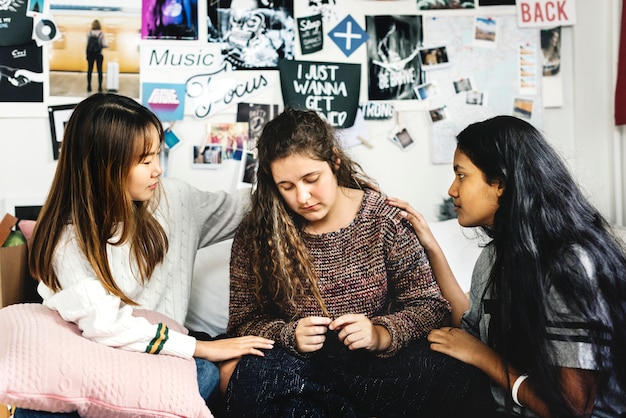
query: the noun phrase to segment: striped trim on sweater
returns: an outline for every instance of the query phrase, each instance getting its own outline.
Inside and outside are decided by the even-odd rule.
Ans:
[[[157,327],[157,331],[155,336],[147,347],[146,349],[146,353],[153,354],[159,354],[163,347],[165,343],[168,339],[169,329],[165,324],[159,323]]]

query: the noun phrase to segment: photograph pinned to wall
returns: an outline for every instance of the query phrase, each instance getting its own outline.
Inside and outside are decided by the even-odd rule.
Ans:
[[[43,0],[28,0],[27,10],[26,11],[26,15],[30,17],[34,17],[38,16],[42,14],[47,11],[46,2]]]
[[[324,37],[323,26],[323,22],[321,14],[316,14],[316,15],[297,18],[297,24],[300,43],[301,54],[305,55],[317,52],[323,50],[323,41]]]
[[[414,92],[416,97],[420,100],[425,100],[429,99],[438,95],[437,82],[428,82],[414,87]]]
[[[553,28],[541,30],[541,46],[543,58],[541,83],[542,89],[543,103],[544,107],[559,107],[563,105],[563,84],[561,68],[561,26]]]
[[[208,131],[206,144],[220,144],[223,152],[223,160],[241,160],[244,149],[248,141],[249,133],[249,127],[247,122],[216,122],[207,124]]]
[[[377,15],[375,16],[365,16],[366,22],[366,30],[369,36],[367,43],[368,91],[368,100],[414,100],[413,88],[424,82],[423,74],[420,70],[420,49],[423,39],[422,16],[386,15]]]
[[[453,81],[453,84],[456,95],[457,94],[464,92],[469,91],[473,89],[473,84],[470,78],[469,77],[465,77]]]
[[[230,63],[233,69],[249,69],[276,68],[280,59],[293,59],[295,46],[295,25],[293,15],[293,0],[274,1],[269,5],[264,1],[221,0],[217,2],[208,0],[209,42],[218,42],[222,44],[224,59]],[[256,2],[256,6],[250,6]]]
[[[497,47],[498,19],[491,17],[476,17],[474,21],[475,26],[474,35],[474,40],[473,45],[478,47],[491,48],[495,48]]]
[[[58,160],[66,125],[76,105],[77,104],[68,104],[66,105],[57,105],[48,107],[48,112],[51,136],[53,155],[54,160]]]
[[[429,110],[429,114],[431,122],[434,123],[440,122],[445,120],[448,119],[448,113],[446,107],[446,106],[436,108],[432,109]]]
[[[142,0],[142,12],[141,35],[142,39],[186,40],[198,40],[198,9],[197,0]]]
[[[92,63],[92,89],[97,92],[99,75],[96,57],[88,61],[86,57],[86,49],[91,26],[97,26],[95,19],[99,23],[107,48],[102,49],[101,54],[103,58],[102,71],[103,80],[102,85],[103,90],[115,90],[119,94],[140,100],[140,57],[138,53],[138,46],[141,42],[142,12],[142,0],[129,0],[122,2],[116,7],[103,7],[101,2],[94,0],[80,0],[80,7],[76,7],[76,1],[70,2],[66,0],[47,0],[50,5],[50,14],[62,35],[60,39],[56,40],[49,45],[48,54],[50,85],[50,96],[71,97],[85,97],[89,94],[87,78],[89,64]]]
[[[541,46],[543,58],[543,76],[554,76],[558,74],[560,69],[561,53],[561,27],[559,26],[554,28],[541,30]]]
[[[245,151],[243,157],[241,161],[241,165],[240,174],[238,178],[237,189],[247,188],[252,188],[256,183],[256,179],[258,167],[258,161],[256,157],[252,151]]]
[[[265,125],[279,113],[279,105],[273,104],[266,104],[248,103],[238,102],[236,121],[239,122],[244,122],[248,124],[248,139],[245,148],[247,150],[253,150],[256,146],[257,141],[260,136]]]
[[[222,168],[222,144],[206,144],[202,146],[193,146],[193,153],[192,168],[205,169],[218,169]]]
[[[420,62],[423,70],[425,71],[434,70],[447,67],[450,65],[447,49],[445,46],[439,46],[437,47],[433,47],[420,49],[419,54]]]
[[[37,46],[33,40],[32,42],[17,46],[4,46],[0,47],[0,102],[21,102],[42,103],[44,94],[44,78],[42,56],[42,48]]]
[[[532,115],[533,107],[533,100],[529,99],[521,98],[514,98],[513,110],[512,115],[521,118],[526,119],[530,119]]]
[[[473,90],[471,91],[467,91],[466,95],[466,99],[465,103],[469,105],[486,106],[487,104],[486,98],[486,94],[481,91]]]
[[[417,10],[430,10],[453,9],[472,9],[476,7],[476,0],[417,0]]]
[[[397,125],[393,129],[388,136],[388,139],[396,145],[402,150],[406,150],[415,144],[414,139],[405,127],[401,125]]]

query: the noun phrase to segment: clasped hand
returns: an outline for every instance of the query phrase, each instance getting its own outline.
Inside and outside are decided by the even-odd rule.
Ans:
[[[338,331],[337,336],[339,340],[350,350],[364,349],[370,351],[380,351],[387,348],[389,339],[387,330],[383,327],[374,325],[365,315],[359,314],[346,314],[335,319],[313,316],[300,319],[295,331],[296,345],[297,350],[302,353],[314,352],[320,350],[323,346],[326,340],[328,331]]]

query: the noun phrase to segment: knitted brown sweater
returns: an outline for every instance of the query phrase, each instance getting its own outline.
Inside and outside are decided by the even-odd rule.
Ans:
[[[411,225],[399,215],[399,209],[387,205],[383,197],[375,191],[366,190],[361,207],[354,221],[346,227],[334,232],[317,235],[302,234],[302,238],[312,254],[319,282],[319,289],[332,318],[351,313],[365,314],[376,325],[383,325],[391,334],[391,345],[387,351],[378,355],[389,357],[413,340],[423,337],[432,329],[444,325],[449,317],[450,305],[443,297],[434,277],[427,257]],[[237,232],[232,249],[230,270],[231,276],[228,334],[233,336],[258,335],[273,339],[278,343],[296,354],[294,334],[298,318],[323,315],[313,296],[297,299],[298,312],[291,310],[279,313],[263,311],[254,298],[254,280],[250,264],[248,239]]]

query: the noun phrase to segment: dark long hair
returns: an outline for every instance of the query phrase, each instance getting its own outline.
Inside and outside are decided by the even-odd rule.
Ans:
[[[581,191],[560,157],[537,129],[523,120],[509,116],[500,116],[469,126],[458,135],[458,147],[484,174],[486,183],[500,182],[504,187],[492,226],[482,227],[493,240],[495,259],[490,275],[489,286],[498,302],[490,330],[490,343],[508,362],[531,376],[530,383],[556,416],[570,416],[572,412],[568,402],[563,396],[557,368],[553,365],[555,356],[546,330],[555,314],[554,307],[548,296],[552,286],[575,315],[591,327],[589,337],[595,353],[599,386],[597,393],[601,394],[609,376],[614,373],[622,387],[626,388],[626,261],[622,241],[615,237],[606,221]],[[589,266],[581,261],[587,257]]]
[[[101,283],[112,294],[118,296],[126,303],[135,303],[121,291],[111,273],[106,252],[106,244],[119,245],[130,242],[132,255],[137,262],[139,277],[142,281],[148,281],[156,265],[162,261],[168,248],[168,240],[164,230],[153,215],[158,199],[142,202],[134,202],[128,192],[127,181],[131,169],[150,153],[153,139],[152,132],[157,131],[157,140],[163,143],[163,130],[159,119],[149,110],[130,98],[113,94],[94,94],[78,104],[73,111],[65,129],[59,160],[49,193],[38,219],[30,248],[29,263],[31,274],[56,292],[62,288],[52,267],[55,249],[67,224],[73,225],[78,243]]]
[[[367,188],[377,189],[373,181],[364,174],[358,164],[350,159],[342,150],[332,127],[327,123],[314,111],[288,108],[265,126],[257,144],[259,163],[256,188],[253,192],[251,210],[245,217],[240,227],[249,241],[252,267],[256,281],[255,293],[258,300],[262,300],[262,294],[268,294],[276,306],[283,309],[290,307],[296,308],[295,303],[296,296],[311,292],[325,313],[326,309],[317,286],[317,275],[308,251],[301,238],[300,234],[304,225],[303,219],[287,207],[274,181],[271,170],[271,163],[279,159],[299,153],[328,163],[336,177],[339,187],[360,189]]]

